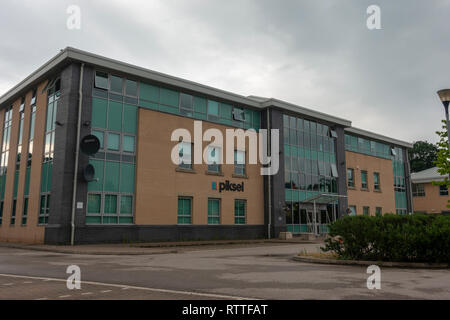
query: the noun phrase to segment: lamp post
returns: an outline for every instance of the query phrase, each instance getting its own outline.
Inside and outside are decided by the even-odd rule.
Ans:
[[[441,100],[444,106],[446,119],[447,132],[448,136],[449,151],[450,153],[450,129],[449,112],[450,94],[450,89],[442,89],[444,90],[439,90],[437,93]]]

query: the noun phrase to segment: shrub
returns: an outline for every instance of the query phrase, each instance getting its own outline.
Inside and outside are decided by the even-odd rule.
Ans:
[[[380,261],[396,261],[407,262],[450,263],[450,216],[416,214],[410,215],[398,215],[389,214],[378,217],[360,216],[344,217],[329,225],[329,237],[325,241],[325,247],[320,248],[325,252],[333,252],[341,259]]]

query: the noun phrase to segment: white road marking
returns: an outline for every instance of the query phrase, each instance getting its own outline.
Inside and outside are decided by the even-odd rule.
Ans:
[[[72,296],[70,295],[61,295],[63,296],[59,296],[59,298],[67,298]]]
[[[91,295],[94,293],[90,292],[85,292],[87,293],[81,293],[81,295]]]
[[[123,288],[155,292],[161,293],[176,294],[196,296],[204,297],[225,299],[232,300],[259,300],[259,299],[248,297],[243,297],[227,295],[209,293],[205,293],[189,291],[182,291],[167,289],[152,288],[146,287],[131,286],[116,284],[111,284],[98,282],[86,281],[82,281],[83,284],[103,286],[119,288]],[[7,274],[0,274],[0,277],[20,278],[25,279],[30,279],[48,281],[53,281],[66,282],[66,279],[62,279],[41,277],[30,276]]]
[[[112,292],[112,290],[102,290],[101,293],[107,293]]]
[[[39,299],[34,299],[37,300],[48,300],[48,298],[37,298]]]
[[[10,286],[14,284],[12,283],[6,283],[1,285],[5,286]]]
[[[121,288],[123,290],[127,290],[131,288],[129,287],[125,287]]]

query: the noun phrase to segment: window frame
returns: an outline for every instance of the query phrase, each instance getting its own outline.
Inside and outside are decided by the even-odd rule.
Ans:
[[[234,175],[238,176],[242,176],[245,177],[247,172],[246,171],[246,151],[236,150],[234,152]],[[239,153],[243,154],[244,163],[237,163],[237,156]]]
[[[351,188],[355,188],[355,176],[354,172],[355,172],[353,168],[347,168],[347,187]],[[349,174],[351,171],[351,178],[350,180]]]
[[[374,191],[381,191],[381,187],[380,174],[379,172],[374,172],[373,175],[374,182],[373,187],[374,185]]]
[[[368,206],[363,206],[363,215],[366,216],[370,216],[370,207]]]
[[[222,171],[221,156],[222,148],[217,146],[208,146],[208,164],[207,162],[208,168],[208,173],[221,174],[222,172]],[[219,155],[218,157],[219,163],[215,163],[211,164],[210,161],[210,155],[212,151],[211,149],[215,149],[219,151]],[[214,158],[216,157],[215,155]]]
[[[446,186],[440,185],[439,188],[439,195],[442,196],[448,196],[449,194],[448,187]],[[444,189],[445,187],[445,191]]]
[[[365,190],[368,190],[368,171],[366,170],[361,170],[361,188]],[[365,177],[365,182],[363,178]]]
[[[177,168],[179,169],[186,170],[193,170],[193,154],[194,144],[191,142],[185,142],[181,141],[178,143],[179,157],[179,163]],[[180,156],[181,151],[180,147],[182,147],[184,151],[184,148],[186,146],[190,146],[190,163],[184,163],[182,158],[184,155],[184,153],[183,152],[183,156]]]
[[[177,207],[177,224],[180,225],[192,225],[193,223],[193,197],[187,196],[178,196]],[[180,206],[180,200],[188,200],[190,208],[189,209],[189,215],[184,214],[180,214],[180,209],[179,204]],[[184,219],[189,218],[190,223],[180,223],[180,218]]]
[[[412,186],[412,197],[425,197],[426,195],[425,188],[425,184],[423,183],[416,183],[418,184],[413,183]]]
[[[234,225],[246,225],[247,223],[247,200],[245,199],[235,199],[234,215],[235,221]],[[236,211],[237,207],[236,206],[239,202],[243,203],[243,215],[238,215],[239,212]],[[238,222],[239,220],[240,219],[244,219],[244,222],[242,223]]]
[[[221,225],[222,220],[221,213],[221,202],[222,202],[220,198],[208,198],[208,211],[207,213],[208,225]],[[217,201],[218,203],[218,214],[213,216],[211,215],[210,214],[210,201],[213,202]],[[218,223],[210,223],[210,219],[218,219]]]

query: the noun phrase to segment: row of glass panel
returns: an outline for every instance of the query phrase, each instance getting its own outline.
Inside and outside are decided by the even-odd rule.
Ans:
[[[193,144],[185,142],[180,142],[178,146],[179,148],[179,168],[183,169],[192,170],[194,161],[192,152]],[[213,147],[209,146],[207,152],[207,156],[208,172],[220,173],[222,168],[221,165],[224,161],[221,154],[221,148],[217,147]],[[245,159],[245,152],[236,150],[234,152],[234,174],[243,176],[246,174]]]
[[[216,101],[153,85],[142,82],[138,82],[131,80],[104,73],[97,72],[95,81],[94,96],[108,98],[116,101],[139,105],[141,107],[159,111],[167,112],[194,118],[201,120],[206,120],[246,129],[253,128],[259,131],[260,125],[260,112],[239,106],[234,106],[229,104]]]
[[[392,148],[387,144],[381,143],[377,141],[372,140],[354,136],[349,134],[345,134],[345,147],[347,151],[351,151],[364,154],[383,158],[387,159],[391,159],[393,155]]]
[[[192,213],[193,209],[192,205],[193,197],[178,197],[178,213],[177,220],[178,224],[192,224]],[[208,201],[208,224],[217,225],[221,223],[221,200],[219,199],[210,198]],[[235,224],[246,224],[246,200],[235,199],[234,213],[235,215]]]
[[[134,195],[129,194],[88,193],[88,202],[86,220],[86,224],[133,224],[133,211]]]

